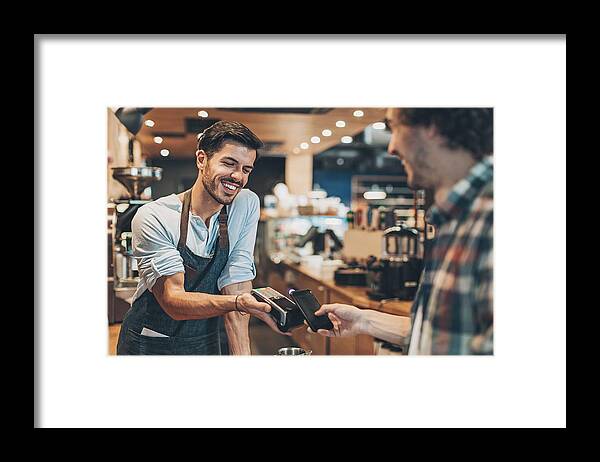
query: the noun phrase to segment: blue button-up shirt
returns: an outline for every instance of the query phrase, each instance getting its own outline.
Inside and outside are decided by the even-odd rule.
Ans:
[[[133,253],[137,263],[140,279],[132,303],[146,290],[151,290],[158,278],[184,271],[183,260],[177,249],[180,234],[179,230],[181,214],[183,204],[176,194],[171,194],[144,205],[137,211],[132,221],[132,243]],[[228,232],[230,245],[228,261],[218,280],[219,290],[228,285],[253,280],[256,275],[253,255],[260,212],[260,204],[258,196],[248,189],[242,189],[228,208]],[[191,252],[199,256],[210,258],[215,248],[216,239],[218,235],[218,211],[210,218],[208,228],[202,218],[195,215],[190,212],[187,240],[186,244]]]

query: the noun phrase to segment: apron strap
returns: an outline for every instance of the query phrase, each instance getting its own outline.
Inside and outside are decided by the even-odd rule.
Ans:
[[[182,250],[186,246],[188,229],[189,213],[191,202],[191,189],[185,192],[184,197],[182,210],[180,222],[180,238],[177,247],[178,250]]]
[[[227,212],[225,204],[221,209],[218,217],[219,225],[219,238],[218,236],[219,243],[219,247],[222,249],[228,248],[229,244],[227,224],[228,217]]]

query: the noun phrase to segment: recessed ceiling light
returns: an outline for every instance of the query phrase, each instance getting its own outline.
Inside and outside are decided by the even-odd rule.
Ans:
[[[144,124],[149,127],[153,127],[155,124],[155,122],[153,120],[149,119],[145,121]]]
[[[361,110],[356,110],[353,112],[353,116],[356,117],[362,117],[364,114],[365,113]]]
[[[300,153],[300,149],[298,147],[294,147],[292,151],[295,155],[296,154]]]
[[[377,122],[373,123],[373,128],[379,130],[383,130],[387,127],[386,126],[384,122]]]
[[[156,144],[161,144],[163,142],[163,138],[159,136],[155,136],[157,137],[153,137],[155,138],[153,139]]]
[[[318,136],[314,136],[312,137],[311,138],[311,142],[314,144],[320,143],[320,138]]]
[[[167,149],[161,149],[160,154],[165,157],[169,155],[170,153],[171,152]]]
[[[342,128],[346,126],[346,125],[345,121],[340,120],[336,122],[336,127]]]
[[[202,110],[198,112],[198,116],[201,117],[205,118],[208,117],[208,113],[206,111]]]
[[[344,143],[349,144],[347,143],[352,143],[353,139],[351,136],[344,136],[341,138],[341,142]]]
[[[300,147],[303,149],[307,149],[309,148],[309,144],[305,142],[304,142],[300,144]]]
[[[322,132],[322,135],[327,137],[332,135],[332,131],[328,129],[324,129]]]

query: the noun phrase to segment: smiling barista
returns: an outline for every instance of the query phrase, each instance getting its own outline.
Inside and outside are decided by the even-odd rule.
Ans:
[[[160,198],[141,207],[132,221],[133,249],[138,265],[140,279],[131,308],[126,314],[120,332],[117,348],[117,355],[198,355],[251,354],[248,329],[249,314],[256,316],[281,335],[269,314],[269,305],[256,301],[250,293],[256,272],[253,261],[253,254],[260,211],[259,199],[255,193],[243,188],[247,182],[257,156],[257,149],[263,146],[261,140],[242,123],[221,121],[207,128],[200,137],[196,154],[198,177],[190,191]]]

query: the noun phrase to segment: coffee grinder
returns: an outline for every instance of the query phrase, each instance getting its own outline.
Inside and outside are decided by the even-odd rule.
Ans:
[[[113,235],[114,288],[136,287],[139,280],[136,261],[133,255],[131,222],[139,207],[151,201],[141,199],[142,192],[149,186],[162,178],[162,167],[120,167],[112,169],[112,177],[125,186],[129,194],[130,198],[114,200]]]
[[[402,300],[413,300],[416,294],[419,279],[423,266],[422,254],[419,250],[419,233],[417,229],[409,227],[401,223],[399,225],[388,228],[384,231],[382,241],[383,241],[382,256],[378,261],[374,261],[368,268],[368,282],[371,290],[367,291],[369,298],[376,300],[395,298]]]

